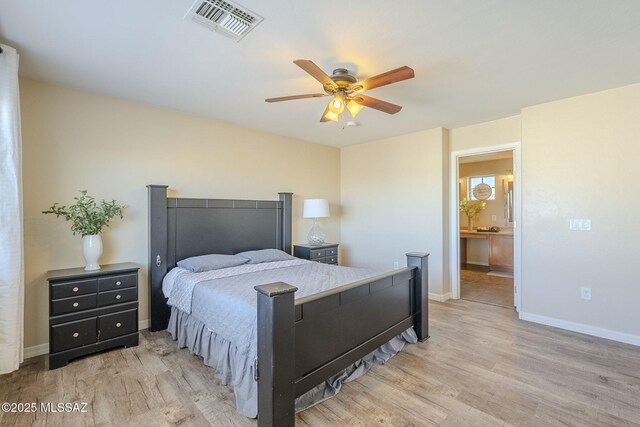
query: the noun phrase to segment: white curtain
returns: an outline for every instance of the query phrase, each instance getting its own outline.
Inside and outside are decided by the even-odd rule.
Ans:
[[[23,358],[24,270],[23,249],[21,159],[20,115],[18,79],[18,54],[14,48],[0,44],[1,51],[0,56],[0,374],[17,370]]]

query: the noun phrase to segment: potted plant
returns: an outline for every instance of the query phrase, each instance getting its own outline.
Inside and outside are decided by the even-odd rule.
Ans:
[[[123,210],[127,207],[124,205],[119,205],[114,199],[109,202],[103,200],[97,203],[94,198],[87,194],[87,190],[82,190],[80,196],[74,198],[75,202],[68,206],[61,206],[56,202],[48,210],[41,212],[44,214],[53,214],[57,217],[62,217],[67,221],[71,221],[71,229],[74,235],[79,234],[83,236],[83,255],[85,259],[85,271],[101,269],[98,260],[102,253],[102,243],[100,235],[104,228],[109,226],[110,221],[116,217],[123,218]]]
[[[467,229],[472,232],[472,222],[475,217],[486,207],[486,203],[484,200],[470,201],[465,198],[459,203],[460,211],[466,214],[468,220],[467,225]]]

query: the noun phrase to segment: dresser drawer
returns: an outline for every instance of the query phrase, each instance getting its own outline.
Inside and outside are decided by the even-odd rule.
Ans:
[[[326,250],[324,249],[311,249],[310,252],[310,259],[312,260],[316,260],[317,258],[321,258],[325,257]]]
[[[130,311],[119,312],[111,314],[99,316],[98,320],[99,338],[102,341],[119,336],[133,333],[137,331],[137,310],[128,310]]]
[[[336,264],[338,263],[337,258],[337,256],[327,256],[325,259],[327,264]]]
[[[97,294],[93,294],[61,299],[51,301],[51,315],[57,315],[79,311],[97,307]]]
[[[332,256],[337,256],[338,250],[337,248],[328,248],[330,249],[326,249],[326,255],[327,257]]]
[[[51,327],[52,346],[51,350],[53,353],[90,344],[95,343],[97,334],[96,325],[96,317],[58,325]]]
[[[137,285],[137,274],[128,274],[126,275],[112,276],[98,279],[98,287],[100,292],[120,289],[133,287]]]
[[[96,278],[91,280],[73,281],[56,283],[51,285],[51,299],[58,299],[93,293],[97,292],[97,282]]]
[[[120,290],[110,291],[106,292],[102,292],[98,294],[98,306],[103,306],[131,301],[135,301],[137,298],[137,288],[128,288]]]

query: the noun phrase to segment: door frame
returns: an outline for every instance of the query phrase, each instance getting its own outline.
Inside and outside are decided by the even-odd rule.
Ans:
[[[450,263],[451,293],[452,299],[460,299],[460,238],[459,234],[460,224],[459,202],[460,198],[459,189],[459,158],[505,151],[513,151],[514,199],[514,303],[519,316],[522,311],[521,250],[522,227],[521,218],[522,192],[521,165],[521,142],[517,141],[512,143],[461,150],[451,152],[450,163],[450,234]]]

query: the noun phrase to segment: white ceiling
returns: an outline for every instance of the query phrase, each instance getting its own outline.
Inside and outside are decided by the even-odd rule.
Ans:
[[[215,118],[261,130],[330,145],[343,146],[441,126],[452,128],[518,114],[521,107],[624,85],[640,82],[640,0],[479,0],[349,1],[243,0],[239,2],[266,19],[238,44],[183,18],[193,0],[0,0],[0,40],[20,49],[22,75]],[[366,108],[357,119],[361,126],[342,129],[338,124],[318,122],[327,98],[266,104],[264,98],[318,92],[321,85],[291,62],[300,58],[313,60],[328,73],[338,66],[345,66],[362,79],[404,65],[413,67],[417,78],[373,90],[367,94],[404,106],[401,112],[393,116]]]

